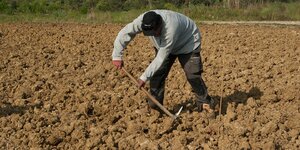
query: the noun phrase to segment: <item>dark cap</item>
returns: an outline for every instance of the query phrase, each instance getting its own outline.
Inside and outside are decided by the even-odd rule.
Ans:
[[[143,17],[142,24],[142,29],[145,36],[153,36],[155,31],[161,24],[162,20],[161,16],[153,11],[148,11],[150,12],[145,13]]]

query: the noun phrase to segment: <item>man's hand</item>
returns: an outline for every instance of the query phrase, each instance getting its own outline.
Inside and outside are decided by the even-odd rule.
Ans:
[[[121,69],[123,66],[123,60],[114,60],[112,61],[113,65],[117,67],[117,69]]]
[[[139,79],[138,82],[138,88],[140,89],[145,86],[145,82],[143,80]]]

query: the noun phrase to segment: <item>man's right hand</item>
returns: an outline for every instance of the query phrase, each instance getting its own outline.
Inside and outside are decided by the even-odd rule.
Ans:
[[[117,69],[121,69],[123,66],[123,60],[114,60],[112,61],[113,65],[117,67]]]

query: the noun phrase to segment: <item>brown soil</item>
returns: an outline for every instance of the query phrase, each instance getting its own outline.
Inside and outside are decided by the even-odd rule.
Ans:
[[[140,92],[125,74],[116,70],[111,63],[111,56],[114,40],[118,32],[124,25],[110,24],[95,25],[77,24],[28,23],[24,24],[0,24],[0,127],[0,149],[7,149],[146,149],[282,149],[300,149],[300,72],[300,27],[245,25],[201,25],[203,46],[202,53],[205,70],[203,76],[209,89],[209,93],[217,100],[223,99],[222,115],[218,115],[216,119],[210,119],[204,111],[200,113],[196,111],[190,86],[187,82],[179,63],[175,63],[167,80],[166,95],[164,106],[173,113],[184,105],[180,121],[174,124],[172,128],[166,129],[170,122],[168,116],[155,111],[148,113],[144,94]],[[153,57],[154,53],[148,40],[140,34],[128,47],[125,53],[125,66],[136,78],[140,76]]]

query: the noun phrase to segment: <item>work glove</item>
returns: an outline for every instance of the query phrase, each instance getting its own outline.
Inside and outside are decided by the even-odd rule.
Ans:
[[[121,69],[123,66],[123,60],[114,60],[112,61],[113,65],[117,67],[117,69]]]
[[[138,79],[138,85],[137,85],[139,89],[140,89],[145,86],[145,81],[144,81],[140,79]]]

